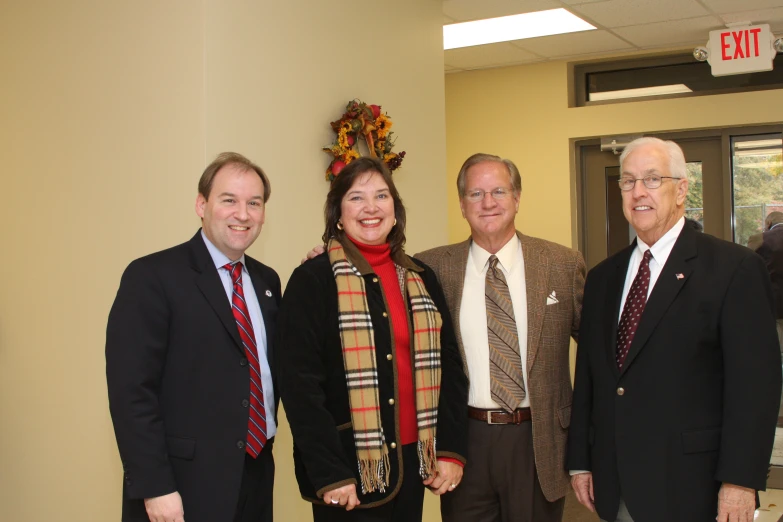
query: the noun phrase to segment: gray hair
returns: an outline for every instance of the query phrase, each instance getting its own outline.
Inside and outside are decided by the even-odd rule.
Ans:
[[[620,156],[619,160],[621,168],[628,155],[638,148],[648,145],[656,145],[663,149],[667,154],[669,158],[669,169],[672,177],[679,178],[687,178],[687,171],[685,158],[682,150],[678,144],[669,140],[665,141],[654,137],[643,137],[634,140],[627,145]]]
[[[514,194],[518,197],[521,192],[521,177],[518,169],[514,163],[510,160],[494,155],[482,153],[478,153],[469,157],[463,164],[459,172],[457,180],[457,185],[459,197],[462,198],[465,194],[466,188],[467,172],[469,168],[480,163],[488,162],[501,163],[505,166],[509,174],[510,180]]]

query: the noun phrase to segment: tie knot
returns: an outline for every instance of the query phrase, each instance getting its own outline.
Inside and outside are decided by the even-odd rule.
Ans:
[[[239,261],[235,263],[228,263],[221,268],[228,270],[231,275],[232,280],[236,280],[241,275],[242,267],[242,263]]]
[[[489,267],[491,270],[495,270],[499,261],[496,255],[492,254],[489,259]]]
[[[647,249],[644,253],[642,261],[643,264],[649,264],[650,260],[653,258],[652,254],[651,249]]]

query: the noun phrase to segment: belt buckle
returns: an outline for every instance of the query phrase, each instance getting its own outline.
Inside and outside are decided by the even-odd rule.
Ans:
[[[487,411],[487,424],[490,425],[494,425],[505,424],[502,422],[493,422],[492,419],[492,414],[495,413],[503,413],[503,411],[495,410],[491,410]]]

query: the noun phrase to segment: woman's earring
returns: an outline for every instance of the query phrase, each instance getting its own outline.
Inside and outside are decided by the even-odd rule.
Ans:
[[[393,226],[396,226],[397,222],[397,220],[395,217],[394,221]]]
[[[343,230],[343,226],[340,220],[336,223],[336,227],[337,229],[342,231]]]

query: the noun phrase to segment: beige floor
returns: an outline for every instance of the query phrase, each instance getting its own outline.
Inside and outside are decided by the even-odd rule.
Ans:
[[[783,490],[777,489],[771,489],[765,492],[760,492],[760,508],[756,513],[754,522],[780,522],[783,518]],[[579,504],[571,491],[566,497],[566,501],[563,518],[563,522],[599,522],[598,517]]]

